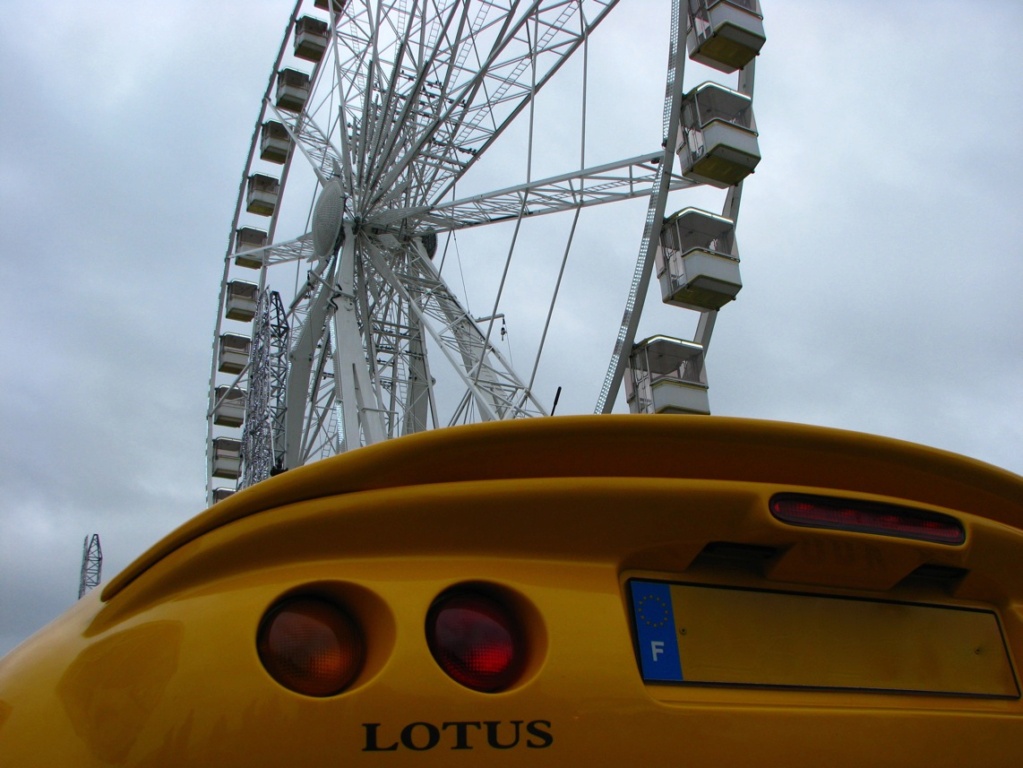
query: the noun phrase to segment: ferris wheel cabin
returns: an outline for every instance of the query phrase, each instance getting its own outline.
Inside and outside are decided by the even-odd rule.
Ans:
[[[246,390],[238,387],[218,386],[215,391],[216,403],[213,416],[214,423],[221,426],[234,427],[239,427],[243,424],[245,411]]]
[[[276,105],[278,109],[298,113],[302,111],[311,91],[311,81],[309,75],[297,70],[287,68],[278,72],[277,80]]]
[[[724,217],[694,208],[686,208],[666,220],[660,234],[660,246],[657,256],[657,271],[665,303],[697,311],[716,310],[735,298],[741,288],[738,259],[731,254],[734,240],[734,222]]]
[[[237,374],[242,372],[248,364],[251,347],[251,341],[249,337],[233,333],[224,333],[219,337],[218,352],[218,370],[223,373]]]
[[[743,68],[757,55],[766,41],[760,4],[757,0],[689,0],[690,12],[690,23],[687,36],[687,46],[690,58],[702,64],[726,73],[730,73]]]
[[[308,16],[304,16],[296,22],[294,33],[294,55],[298,58],[317,63],[322,59],[328,43],[329,26],[326,21]]]
[[[239,227],[235,233],[235,253],[234,262],[237,266],[252,269],[259,269],[262,265],[262,254],[250,254],[249,251],[256,251],[265,247],[268,241],[268,235],[266,231],[251,227]]]
[[[258,294],[258,285],[246,281],[234,280],[229,283],[227,287],[225,314],[228,319],[246,322],[252,320],[256,313]]]
[[[335,16],[340,15],[347,5],[349,0],[314,0],[315,7],[321,10],[328,11],[332,8]]]
[[[710,414],[709,399],[704,372],[704,348],[695,342],[659,335],[644,340],[634,345],[625,382],[626,397],[631,412],[645,414]]]
[[[212,463],[211,473],[213,477],[225,479],[237,479],[241,473],[241,441],[236,439],[224,437],[217,437],[212,440],[212,454],[209,459]]]
[[[752,106],[752,99],[746,95],[713,82],[705,82],[692,90],[683,98],[680,127],[681,141],[678,151],[681,175],[696,182],[724,188],[738,184],[754,171],[761,158]]]
[[[214,504],[232,496],[236,492],[234,488],[218,487],[213,489],[212,494],[212,501]]]
[[[248,177],[246,210],[251,213],[263,216],[272,216],[278,203],[280,192],[280,183],[278,179],[266,174],[256,173]]]
[[[274,120],[268,120],[262,124],[260,134],[260,159],[269,162],[280,165],[286,162],[292,146],[292,140],[283,124]]]

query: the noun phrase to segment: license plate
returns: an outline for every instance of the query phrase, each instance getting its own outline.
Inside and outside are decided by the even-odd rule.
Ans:
[[[721,587],[632,579],[629,586],[641,674],[645,682],[933,693],[1019,699],[1020,693],[997,617],[992,611],[927,604]]]

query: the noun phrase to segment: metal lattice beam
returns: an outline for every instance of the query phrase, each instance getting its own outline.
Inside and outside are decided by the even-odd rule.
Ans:
[[[99,534],[93,534],[90,536],[86,536],[84,540],[78,595],[79,600],[89,591],[99,585],[101,579],[102,561],[103,557],[100,542]]]

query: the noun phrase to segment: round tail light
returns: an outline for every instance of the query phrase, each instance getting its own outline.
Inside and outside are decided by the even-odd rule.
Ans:
[[[270,675],[284,687],[304,695],[321,697],[335,695],[352,684],[361,670],[365,651],[362,636],[356,624],[343,610],[331,602],[317,597],[303,596],[284,599],[267,612],[258,630],[257,649],[262,663]]]
[[[444,672],[461,685],[482,692],[496,692],[506,689],[517,680],[525,660],[526,649],[516,617],[504,604],[488,596],[474,592],[459,591],[443,595],[432,606],[427,619],[427,641],[433,656]]]

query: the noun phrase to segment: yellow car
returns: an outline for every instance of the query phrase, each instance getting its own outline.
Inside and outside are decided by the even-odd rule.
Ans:
[[[717,417],[597,416],[506,422],[434,431],[368,447],[280,475],[223,501],[183,526],[0,662],[0,766],[604,766],[1019,766],[1023,748],[1019,669],[1023,659],[1023,478],[971,460],[903,442],[821,428]]]

